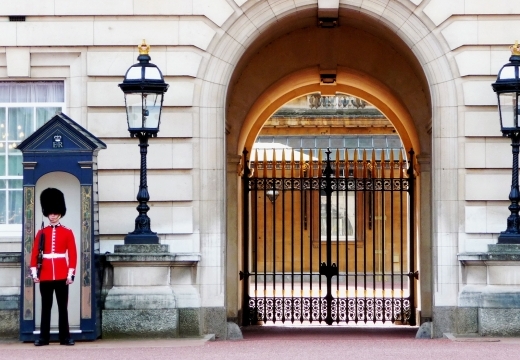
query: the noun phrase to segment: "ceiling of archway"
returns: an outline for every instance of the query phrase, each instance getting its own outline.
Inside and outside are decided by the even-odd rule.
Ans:
[[[227,98],[227,126],[230,133],[228,142],[232,147],[235,136],[248,112],[262,93],[279,79],[303,69],[315,67],[321,69],[332,70],[342,67],[361,72],[376,79],[392,91],[396,98],[407,110],[413,119],[423,152],[429,152],[430,144],[429,130],[431,117],[431,103],[428,85],[419,63],[405,43],[392,31],[368,16],[342,9],[340,10],[339,27],[331,29],[324,29],[316,26],[316,10],[304,12],[278,20],[276,24],[263,31],[262,35],[253,42],[242,57],[234,71]]]

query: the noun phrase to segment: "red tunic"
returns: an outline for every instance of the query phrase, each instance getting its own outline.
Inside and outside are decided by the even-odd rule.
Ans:
[[[44,244],[44,256],[39,281],[64,280],[70,275],[74,275],[77,262],[77,253],[75,239],[72,230],[59,224],[54,227],[49,225],[42,230],[39,230],[35,238],[31,256],[31,261],[30,266],[33,271],[37,268],[37,259],[39,248],[40,233],[43,231],[45,237]],[[67,259],[60,254],[68,254],[68,264]]]

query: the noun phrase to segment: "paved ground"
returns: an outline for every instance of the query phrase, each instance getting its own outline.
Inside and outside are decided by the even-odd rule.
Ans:
[[[228,341],[210,341],[203,339],[145,340],[132,341],[128,340],[100,340],[93,342],[81,342],[72,347],[61,346],[57,344],[41,347],[35,347],[31,344],[12,341],[0,341],[0,360],[42,360],[46,359],[57,360],[123,360],[138,359],[142,360],[183,359],[212,360],[227,359],[253,360],[257,359],[280,360],[293,360],[308,359],[389,360],[393,359],[406,360],[439,360],[520,359],[520,338],[455,338],[418,340],[414,338],[417,329],[406,327],[355,327],[351,326],[337,327],[285,327],[271,326],[269,327],[250,327],[243,330],[244,340]]]

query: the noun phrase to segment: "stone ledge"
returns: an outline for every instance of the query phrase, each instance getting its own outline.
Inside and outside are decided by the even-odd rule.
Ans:
[[[466,285],[461,291],[459,295],[459,306],[464,307],[492,308],[499,309],[520,309],[520,288],[516,286],[494,285]]]
[[[201,259],[201,255],[198,253],[169,253],[169,245],[165,244],[127,244],[123,245],[114,245],[114,253],[110,253],[106,254],[106,260],[111,263],[120,263],[116,265],[123,265],[126,263],[133,263],[132,266],[195,266]],[[143,263],[146,265],[139,265],[135,263]]]
[[[20,297],[17,293],[12,295],[0,295],[0,310],[18,310],[19,308]],[[19,293],[19,288],[18,291]]]
[[[520,244],[488,244],[488,252],[491,253],[513,253],[520,254]]]
[[[16,263],[20,264],[22,256],[21,257],[21,252],[0,252],[0,263]]]
[[[147,263],[146,266],[154,265],[154,263],[158,266],[162,265],[179,266],[195,266],[201,259],[201,255],[197,253],[125,253],[115,253],[111,254],[106,254],[106,260],[111,263],[133,263],[140,262]]]
[[[127,244],[123,245],[114,245],[114,253],[121,254],[121,253],[128,254],[134,254],[138,253],[141,254],[145,253],[149,254],[164,253],[169,253],[169,246],[165,244]]]
[[[494,261],[505,262],[509,261],[514,262],[520,262],[520,245],[512,244],[488,244],[488,252],[473,252],[459,253],[457,256],[459,261],[464,265],[477,265],[478,262]]]
[[[147,310],[170,309],[176,309],[176,304],[175,297],[172,289],[168,286],[115,286],[110,289],[105,300],[105,310]]]
[[[460,261],[467,261],[490,260],[496,260],[500,261],[504,260],[509,261],[520,261],[520,244],[488,244],[488,252],[473,252],[459,253],[457,256]]]

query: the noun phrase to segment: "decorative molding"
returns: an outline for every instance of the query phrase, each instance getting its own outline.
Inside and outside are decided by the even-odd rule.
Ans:
[[[345,109],[350,108],[363,109],[367,107],[374,108],[365,101],[356,97],[347,95],[325,96],[318,94],[312,94],[307,96],[309,108],[314,109],[322,108],[331,109]]]
[[[22,162],[23,168],[29,170],[34,170],[37,164],[37,162]]]
[[[91,169],[93,166],[94,162],[92,161],[78,161],[79,166],[83,169]]]
[[[88,185],[86,186],[81,186],[81,257],[81,307],[81,319],[91,319],[92,315],[91,299],[92,295],[92,291],[91,287],[92,279],[91,266],[92,268],[91,249],[92,230],[91,228],[92,220],[91,222],[92,192],[92,186]]]
[[[23,239],[23,262],[21,271],[24,275],[29,268],[31,255],[35,233],[34,217],[35,211],[35,186],[24,186],[24,217],[23,232],[24,230]],[[22,310],[23,308],[23,320],[34,320],[34,288],[33,281],[29,276],[24,276],[23,280],[24,282],[24,291],[22,299],[23,303]]]

